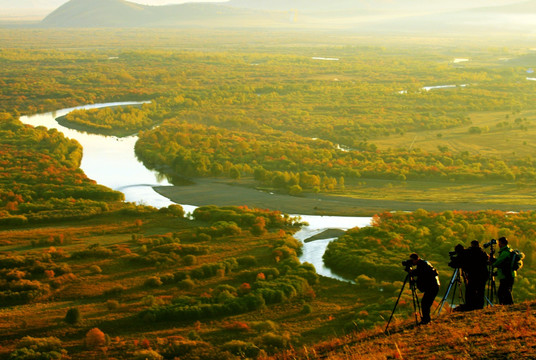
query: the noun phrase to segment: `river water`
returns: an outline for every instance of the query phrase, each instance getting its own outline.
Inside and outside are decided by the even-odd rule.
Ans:
[[[154,171],[148,169],[135,157],[134,148],[138,136],[119,137],[91,134],[67,128],[57,123],[56,118],[63,116],[75,109],[89,109],[125,105],[136,105],[144,102],[119,102],[117,103],[93,104],[30,116],[23,116],[19,119],[24,123],[36,126],[43,126],[50,129],[54,128],[63,133],[66,137],[77,140],[83,146],[83,156],[81,164],[81,168],[87,176],[101,184],[124,193],[126,201],[149,205],[159,208],[168,206],[173,202],[154,191],[152,186],[171,186],[166,177]],[[309,224],[296,233],[294,237],[301,241],[329,229],[341,229],[345,230],[355,227],[361,227],[370,225],[371,217],[316,216],[293,214],[300,217]],[[322,258],[327,246],[335,238],[331,238],[304,243],[303,252],[299,260],[313,264],[319,274],[341,280],[349,281],[334,274],[324,264]],[[192,212],[196,208],[195,204],[181,204],[186,212]]]

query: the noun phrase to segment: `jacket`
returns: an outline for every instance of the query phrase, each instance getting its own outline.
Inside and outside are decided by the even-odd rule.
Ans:
[[[497,277],[499,280],[504,279],[508,276],[512,278],[516,278],[517,272],[512,270],[512,266],[511,261],[512,260],[511,255],[512,249],[507,245],[499,250],[499,254],[496,260],[492,264],[494,268],[497,268]]]
[[[437,270],[427,261],[420,259],[419,258],[416,268],[410,272],[410,276],[417,277],[416,283],[417,287],[421,292],[425,292],[429,290],[433,289],[439,286],[440,284]]]

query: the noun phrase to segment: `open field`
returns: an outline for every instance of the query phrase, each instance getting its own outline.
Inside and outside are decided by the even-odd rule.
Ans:
[[[469,114],[470,124],[450,129],[409,132],[403,135],[394,135],[384,138],[379,138],[372,140],[380,149],[389,148],[419,148],[426,151],[436,151],[441,147],[446,147],[449,151],[456,152],[466,151],[475,155],[492,156],[508,159],[531,157],[536,153],[536,144],[534,140],[536,136],[536,111],[531,110],[518,112],[478,112]],[[470,129],[479,127],[480,131],[475,129],[473,134]],[[448,90],[434,90],[436,91],[450,91]]]

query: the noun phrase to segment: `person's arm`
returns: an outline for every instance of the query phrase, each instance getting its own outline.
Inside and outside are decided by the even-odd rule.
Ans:
[[[508,259],[509,259],[510,252],[508,251],[501,251],[499,254],[498,258],[494,261],[493,266],[494,267],[499,267]]]

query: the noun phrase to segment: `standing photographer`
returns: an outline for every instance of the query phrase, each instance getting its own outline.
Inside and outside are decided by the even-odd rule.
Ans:
[[[422,319],[420,324],[426,324],[431,321],[430,314],[430,310],[434,300],[438,293],[440,284],[437,270],[427,261],[420,259],[416,253],[410,254],[410,259],[416,267],[415,269],[410,271],[409,276],[417,278],[416,283],[418,290],[424,293],[421,301]]]
[[[488,268],[488,255],[480,246],[479,242],[475,240],[471,242],[471,247],[465,250],[463,256],[463,268],[466,278],[466,310],[483,309],[485,302],[485,289],[487,280],[489,275]]]
[[[516,271],[512,270],[511,265],[511,249],[508,244],[508,240],[504,237],[498,239],[499,249],[499,254],[497,259],[492,264],[494,268],[497,268],[497,277],[500,281],[499,288],[497,294],[499,300],[499,304],[504,305],[508,305],[513,304],[512,290],[515,276],[516,276]]]

